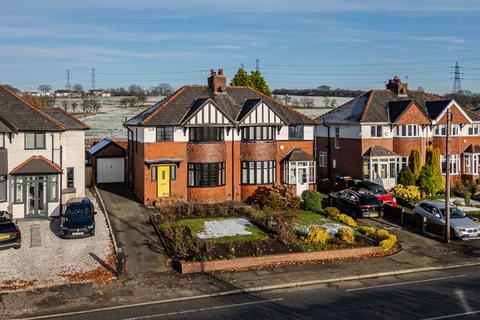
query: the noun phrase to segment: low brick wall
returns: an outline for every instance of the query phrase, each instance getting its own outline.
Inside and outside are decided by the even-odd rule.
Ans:
[[[345,249],[336,250],[309,252],[291,253],[261,256],[257,257],[245,257],[226,260],[198,261],[193,262],[183,261],[179,261],[179,266],[181,274],[219,271],[223,271],[232,269],[251,268],[277,264],[313,261],[320,261],[340,259],[357,258],[374,255],[383,254],[383,252],[380,247],[365,247],[361,248]]]

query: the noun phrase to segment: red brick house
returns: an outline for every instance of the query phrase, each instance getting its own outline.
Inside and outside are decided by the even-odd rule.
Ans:
[[[476,181],[479,177],[480,171],[479,155],[480,147],[480,116],[474,112],[464,109],[453,100],[445,100],[437,96],[417,90],[408,90],[407,83],[402,82],[396,77],[389,81],[385,90],[372,90],[317,118],[319,124],[316,129],[318,177],[348,176],[381,183],[388,189],[395,186],[397,174],[402,167],[408,163],[408,157],[412,149],[418,149],[424,158],[427,147],[439,147],[442,154],[442,168],[445,173],[445,148],[446,114],[449,108],[453,116],[451,132],[452,137],[451,150],[451,168],[452,180],[463,178]]]
[[[128,184],[145,204],[191,201],[208,203],[230,200],[244,200],[260,185],[271,185],[279,182],[290,184],[297,194],[315,186],[314,133],[315,121],[248,87],[228,86],[223,70],[219,69],[217,74],[213,69],[206,86],[192,85],[185,86],[125,123],[128,130],[127,171]]]

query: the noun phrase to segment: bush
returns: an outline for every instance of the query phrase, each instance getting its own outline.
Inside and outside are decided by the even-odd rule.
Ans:
[[[305,209],[313,212],[317,212],[322,211],[322,196],[318,191],[314,190],[308,190],[302,193],[302,197],[304,202],[303,204]]]
[[[339,228],[338,232],[340,239],[344,242],[349,244],[353,244],[355,242],[355,238],[353,229],[345,227],[341,228]]]
[[[389,251],[395,247],[396,241],[395,241],[391,239],[387,239],[380,242],[380,246],[384,252],[388,252]]]
[[[376,234],[376,229],[373,227],[366,226],[362,226],[358,228],[358,230],[360,233],[369,237],[374,237]]]
[[[465,204],[466,206],[470,206],[471,200],[471,195],[470,191],[466,191],[464,196],[465,198]]]
[[[413,151],[412,149],[409,159],[409,167],[412,173],[415,182],[416,181],[417,181],[420,175],[421,169],[421,156],[419,151],[415,149]]]
[[[305,242],[313,244],[325,244],[328,240],[330,237],[330,233],[323,228],[321,227],[312,227],[308,232],[307,236],[304,238]]]
[[[396,196],[405,200],[410,203],[415,204],[420,201],[421,197],[421,194],[419,188],[415,186],[406,186],[406,187],[400,184],[399,183],[395,189],[395,194]]]
[[[327,207],[325,210],[326,215],[331,218],[336,219],[341,214],[339,210],[335,207]]]
[[[357,225],[357,224],[353,218],[345,214],[341,214],[337,216],[336,217],[336,218],[338,221],[351,227],[356,227]]]
[[[380,241],[384,240],[389,238],[390,234],[387,230],[382,229],[378,229],[377,232],[377,239]]]
[[[426,163],[421,172],[419,180],[419,185],[420,189],[429,195],[434,195],[441,191],[445,190],[445,178],[442,174],[440,166],[440,150],[437,148],[429,148],[426,153]]]
[[[404,185],[404,186],[408,186],[415,185],[415,181],[416,182],[412,172],[409,166],[404,166],[399,173],[397,177],[397,179],[398,183]]]
[[[453,201],[453,204],[456,206],[462,206],[463,205],[462,201],[458,200]]]
[[[299,209],[301,203],[301,199],[294,194],[290,186],[285,184],[276,184],[271,188],[261,186],[257,188],[253,194],[247,199],[247,202],[258,207],[263,210],[268,210],[276,212],[281,211],[295,211]]]

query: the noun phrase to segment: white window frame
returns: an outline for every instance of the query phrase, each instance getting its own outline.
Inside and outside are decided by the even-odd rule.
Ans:
[[[478,124],[469,124],[467,128],[467,135],[470,136],[478,136],[480,131],[479,132],[480,125]]]
[[[371,137],[383,137],[383,126],[381,125],[373,125],[371,126],[370,127],[370,133]]]
[[[446,134],[446,125],[444,124],[440,125],[435,125],[433,132],[433,136],[445,136]],[[458,124],[451,124],[451,131],[450,135],[453,136],[458,136],[459,134],[459,129],[460,129]]]
[[[335,131],[334,144],[335,149],[340,149],[340,129],[339,127],[335,127]]]
[[[409,124],[407,125],[397,125],[395,128],[395,137],[420,137],[420,126],[417,124]]]
[[[451,154],[450,157],[450,174],[452,175],[456,175],[460,174],[460,155],[458,154]],[[442,154],[440,157],[441,163],[440,162],[442,173],[443,174],[445,174],[446,173],[444,169],[444,162],[446,162],[446,156]]]
[[[328,153],[324,151],[320,151],[319,154],[319,167],[326,168],[328,164]]]

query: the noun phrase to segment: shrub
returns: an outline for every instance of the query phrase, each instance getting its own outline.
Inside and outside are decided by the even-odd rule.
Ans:
[[[328,231],[321,227],[312,227],[308,232],[307,236],[304,238],[305,242],[315,244],[325,244],[330,237],[330,235]]]
[[[471,195],[470,191],[466,191],[464,196],[465,198],[465,204],[466,206],[470,206],[471,200]]]
[[[335,219],[341,214],[339,210],[335,207],[327,207],[325,210],[326,213],[328,217]]]
[[[404,185],[404,186],[408,186],[415,185],[415,179],[409,166],[404,166],[399,173],[397,177],[397,179],[398,183]]]
[[[270,210],[276,212],[285,210],[290,211],[294,211],[300,209],[301,199],[294,194],[291,187],[285,184],[275,184],[272,188],[262,187],[257,188],[253,195],[249,197],[248,201],[252,204],[258,206],[262,209]]]
[[[399,183],[395,189],[395,194],[396,196],[405,200],[410,203],[415,204],[421,199],[421,194],[418,187],[414,186],[406,186],[406,187],[400,184]]]
[[[338,231],[339,236],[342,241],[349,244],[353,244],[355,242],[355,238],[353,229],[345,227],[341,228],[339,228]]]
[[[380,242],[380,246],[384,252],[388,252],[389,251],[395,247],[396,241],[394,241],[391,239],[387,239]]]
[[[376,235],[376,229],[373,227],[366,226],[362,226],[358,228],[358,230],[360,233],[370,237],[372,237]]]
[[[420,153],[418,150],[414,149],[413,151],[412,149],[409,159],[409,167],[412,173],[415,182],[416,181],[417,181],[420,175],[421,169],[421,158]]]
[[[453,201],[453,204],[456,206],[462,206],[463,205],[462,201],[458,200]]]
[[[377,238],[379,241],[384,240],[389,238],[390,234],[387,230],[382,229],[378,229],[377,232]]]
[[[419,180],[419,185],[420,189],[429,195],[434,195],[441,191],[445,189],[445,178],[442,174],[440,166],[440,150],[437,148],[429,148],[426,153],[426,163],[421,172]]]
[[[305,209],[314,212],[318,212],[322,210],[322,196],[318,191],[314,190],[308,190],[302,193],[303,203]]]
[[[357,224],[353,218],[345,214],[341,214],[336,217],[336,218],[338,221],[351,227],[356,227],[357,225]]]

